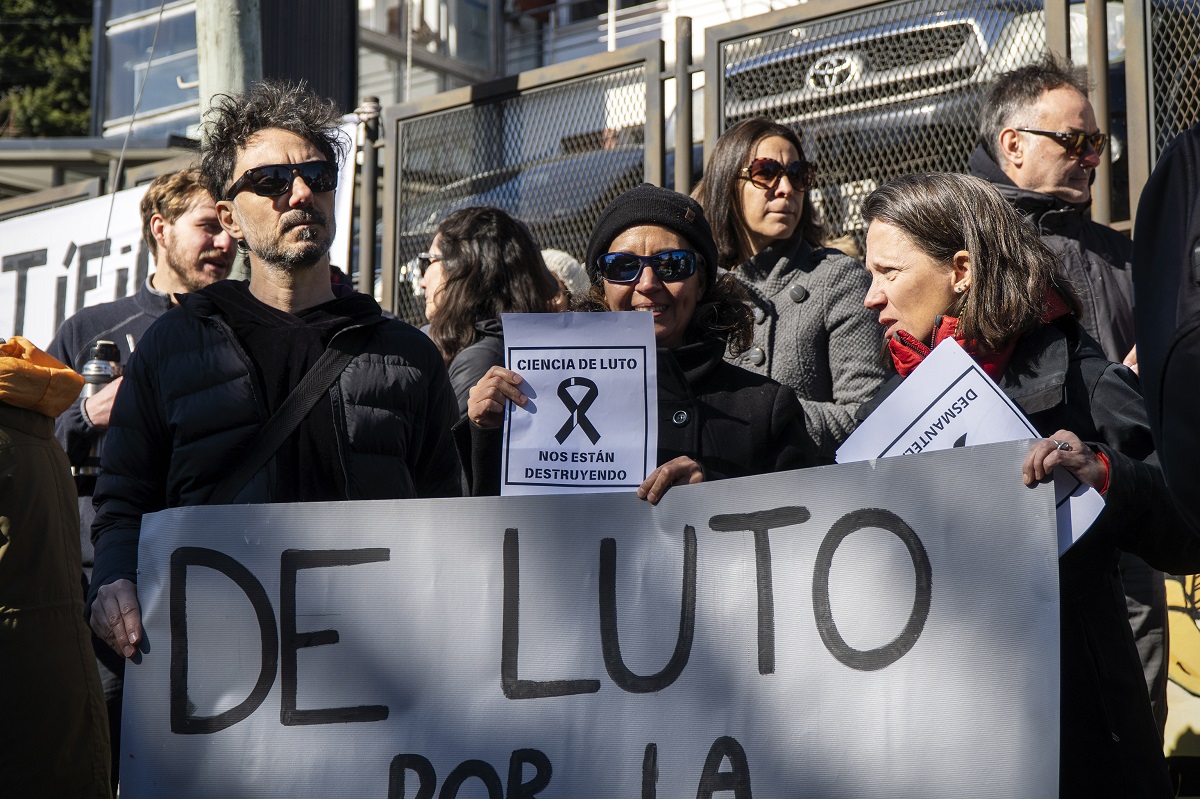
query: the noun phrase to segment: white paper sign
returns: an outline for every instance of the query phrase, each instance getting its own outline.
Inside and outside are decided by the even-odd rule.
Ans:
[[[522,392],[531,400],[524,408],[510,404],[504,420],[504,450],[501,478],[501,495],[634,491],[657,465],[657,360],[651,314],[636,312],[608,312],[604,313],[504,314],[503,321],[507,367],[523,376]]]
[[[43,350],[48,347],[60,324],[83,307],[108,302],[136,293],[149,271],[149,256],[141,237],[140,201],[148,187],[139,187],[0,222],[0,339],[21,334]]]
[[[975,361],[953,339],[945,339],[855,431],[836,452],[836,461],[842,463],[913,454],[926,451],[1042,437],[1021,411]],[[1065,469],[1054,469],[1060,555],[1084,534],[1104,508],[1104,498]]]
[[[121,799],[331,799],[412,799],[418,797],[577,799],[644,798],[1003,799],[1057,795],[1059,727],[1059,600],[1051,488],[1030,490],[1007,479],[1025,458],[1022,443],[930,453],[916,482],[906,461],[885,460],[673,487],[657,507],[623,494],[176,508],[144,519],[137,582],[148,651],[125,669]]]

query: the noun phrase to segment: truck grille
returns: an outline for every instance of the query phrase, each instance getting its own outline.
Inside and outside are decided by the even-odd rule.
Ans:
[[[947,79],[960,80],[982,62],[983,54],[975,28],[967,21],[945,24],[935,24],[855,39],[843,34],[834,38],[836,43],[820,44],[811,41],[760,55],[729,67],[725,87],[727,101],[753,103],[756,107],[766,100],[785,94],[792,105],[813,103],[824,106],[833,101],[844,105],[848,94],[866,94],[873,97],[910,93],[925,86],[946,85]],[[841,67],[847,76],[840,82],[838,76],[826,80],[821,75]]]

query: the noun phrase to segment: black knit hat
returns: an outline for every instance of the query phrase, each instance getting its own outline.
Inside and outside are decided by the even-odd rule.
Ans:
[[[602,281],[596,262],[598,257],[606,253],[612,242],[625,229],[640,225],[658,225],[672,230],[687,240],[704,261],[705,287],[711,287],[715,282],[717,263],[717,249],[711,230],[699,203],[686,195],[644,183],[616,197],[602,212],[588,244],[585,267],[593,285],[600,285]]]

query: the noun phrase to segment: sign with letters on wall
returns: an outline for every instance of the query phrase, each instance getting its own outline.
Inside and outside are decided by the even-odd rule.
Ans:
[[[82,308],[135,294],[154,266],[142,239],[140,202],[147,189],[145,185],[0,222],[0,339],[20,334],[45,350],[63,322]],[[353,201],[355,186],[357,118],[350,114],[340,130],[348,149],[339,173],[339,185],[335,200],[335,237],[330,249],[330,262],[349,272],[352,263],[353,223]]]
[[[61,323],[82,308],[135,294],[151,269],[149,254],[141,238],[140,201],[147,188],[143,186],[0,222],[0,339],[21,334],[43,350],[49,345]]]
[[[857,799],[1046,796],[1057,792],[1059,660],[1057,566],[1052,488],[1025,489],[1017,476],[1028,446],[1010,443],[672,488],[657,507],[621,494],[178,508],[145,517],[138,572],[147,650],[126,670],[122,797],[489,797],[819,797]]]

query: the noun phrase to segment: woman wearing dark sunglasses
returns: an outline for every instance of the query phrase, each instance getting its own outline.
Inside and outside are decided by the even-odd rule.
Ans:
[[[525,226],[498,208],[472,207],[453,212],[439,223],[428,253],[421,254],[421,285],[426,295],[426,314],[430,324],[428,333],[442,353],[459,406],[460,419],[466,416],[469,391],[491,366],[504,363],[501,313],[547,313],[558,290],[557,282],[545,265],[539,249]]]
[[[726,349],[738,352],[750,344],[753,321],[737,280],[716,270],[716,247],[702,209],[694,200],[672,191],[644,184],[618,197],[603,212],[588,246],[586,263],[592,290],[574,309],[585,311],[638,311],[652,314],[658,353],[658,466],[637,490],[640,497],[656,504],[670,486],[810,466],[817,462],[802,410],[792,390],[723,360]],[[499,427],[507,400],[524,406],[520,375],[497,365],[471,390],[468,416],[473,423],[472,454],[464,459],[472,494],[498,494],[500,467],[497,429],[490,433],[475,432]]]
[[[753,345],[733,361],[739,365],[793,387],[808,417],[810,433],[821,457],[830,461],[839,445],[855,429],[855,409],[875,393],[887,373],[878,356],[882,342],[876,325],[860,304],[868,282],[860,262],[822,245],[822,232],[807,194],[813,178],[813,166],[806,160],[796,132],[765,118],[753,118],[732,126],[718,139],[704,177],[693,194],[713,222],[720,267],[730,270],[747,288],[754,313]]]

